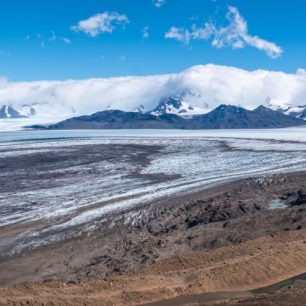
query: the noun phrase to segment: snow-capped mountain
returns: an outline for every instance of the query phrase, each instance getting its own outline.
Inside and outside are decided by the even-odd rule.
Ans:
[[[272,105],[274,106],[267,106],[272,110],[280,112],[291,117],[293,117],[306,120],[306,105],[296,106],[289,106],[283,107]]]
[[[139,107],[134,108],[133,112],[145,113],[145,107],[142,105],[137,106]]]
[[[82,114],[81,112],[77,112],[73,107],[67,107],[63,102],[63,104],[44,102],[36,102],[34,103],[29,103],[17,105],[8,104],[4,104],[4,106],[0,105],[0,109],[2,107],[4,114],[7,107],[12,112],[12,116],[5,116],[5,118],[41,118],[42,120],[46,119],[48,121],[51,119],[56,120],[70,117],[77,114]],[[20,116],[16,115],[17,112]]]
[[[177,97],[172,96],[162,100],[161,101],[157,107],[150,112],[150,114],[157,116],[159,116],[165,114],[173,114],[183,116],[189,116],[202,114],[207,113],[207,110],[202,109],[198,107],[194,107],[188,103],[181,100]]]
[[[32,117],[36,115],[37,113],[36,109],[35,109],[34,105],[26,104],[25,104],[19,109],[18,109],[21,114],[26,116],[27,117]]]
[[[0,106],[0,119],[6,119],[11,118],[9,119],[25,118],[27,117],[8,105],[2,105],[4,106]]]
[[[75,115],[75,111],[70,107],[69,108],[62,105],[47,103],[38,102],[38,103],[27,104],[23,104],[3,103],[0,107],[0,132],[5,131],[13,131],[22,130],[29,126],[39,124],[52,124],[57,122],[68,118]]]
[[[281,111],[285,114],[294,117],[299,118],[306,119],[306,105],[302,106],[299,106],[289,107],[286,109]]]
[[[36,106],[40,106],[38,105],[32,104],[34,105],[28,104],[24,104],[21,106],[17,107],[13,107],[9,105],[6,104],[2,106],[0,104],[0,118],[8,118],[12,119],[23,118],[28,118],[36,116],[37,114]]]
[[[273,103],[272,99],[269,97],[267,97],[263,105],[267,106],[266,107],[275,111],[277,111],[289,116],[297,118],[306,120],[306,105],[291,105],[287,103],[286,103],[282,105],[278,105],[277,103]]]

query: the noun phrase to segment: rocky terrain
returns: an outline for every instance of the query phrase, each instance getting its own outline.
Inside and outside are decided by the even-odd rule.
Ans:
[[[161,306],[196,305],[301,305],[305,297],[306,284],[301,282],[288,286],[269,294],[265,293],[254,293],[253,288],[265,286],[269,284],[292,276],[296,273],[305,272],[306,248],[304,230],[266,236],[236,245],[220,248],[213,250],[196,252],[190,255],[177,257],[159,262],[131,273],[101,278],[94,278],[80,284],[49,281],[31,284],[24,284],[8,288],[0,288],[0,305],[140,305]]]
[[[77,238],[27,252],[19,256],[5,260],[0,263],[0,274],[1,286],[18,286],[1,290],[2,303],[52,303],[66,305],[77,305],[83,303],[90,305],[133,305],[167,299],[178,296],[220,291],[245,291],[269,285],[293,276],[306,272],[306,191],[306,173],[282,174],[249,179],[218,186],[199,192],[152,204],[144,208],[138,208],[116,214],[111,214],[100,222],[99,227]],[[279,201],[285,206],[281,209],[274,209],[273,201]],[[248,294],[239,298],[256,298]],[[21,286],[25,282],[38,284]],[[223,299],[218,295],[217,300]],[[54,300],[54,293],[58,298]]]

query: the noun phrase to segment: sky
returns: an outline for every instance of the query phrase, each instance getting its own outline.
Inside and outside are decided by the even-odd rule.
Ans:
[[[191,104],[208,112],[220,104],[231,104],[253,109],[262,104],[275,109],[306,105],[306,1],[300,0],[107,0],[0,0],[0,106],[6,104],[26,113],[30,105],[34,106],[38,117],[46,117],[55,122],[62,118],[91,113],[108,109],[118,109],[130,111],[142,104],[147,111],[154,109],[161,100],[170,96],[176,96]]]
[[[238,67],[249,71],[261,69],[294,73],[300,68],[305,69],[306,39],[306,2],[301,0],[122,0],[23,0],[1,0],[0,21],[0,74],[11,82],[26,81],[101,78],[134,75],[145,75],[178,73],[192,66],[211,64]]]

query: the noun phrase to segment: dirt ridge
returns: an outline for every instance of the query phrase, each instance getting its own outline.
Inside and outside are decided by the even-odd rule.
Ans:
[[[275,235],[263,237],[236,245],[208,251],[203,251],[190,255],[161,261],[157,263],[133,273],[101,279],[92,280],[79,285],[54,282],[18,285],[13,287],[0,289],[0,305],[85,305],[135,305],[168,299],[173,297],[208,292],[245,291],[269,285],[306,272],[306,229],[301,231],[285,232]]]

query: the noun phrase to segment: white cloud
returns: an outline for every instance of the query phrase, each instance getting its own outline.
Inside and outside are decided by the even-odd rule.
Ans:
[[[263,103],[270,97],[272,105],[282,107],[304,105],[306,100],[306,71],[301,69],[294,74],[262,70],[249,71],[227,66],[206,65],[202,66],[195,66],[176,74],[89,79],[81,80],[24,82],[9,82],[4,78],[0,78],[0,102],[10,104],[18,109],[24,104],[36,103],[41,115],[52,117],[56,122],[60,118],[75,115],[88,114],[109,108],[129,111],[142,104],[148,110],[154,108],[161,98],[172,95],[183,96],[185,100],[197,107],[202,107],[206,104],[208,105],[207,112],[221,103],[236,105],[240,105],[249,109],[254,108]]]
[[[306,78],[306,70],[301,68],[297,70],[296,74],[303,76],[305,76]]]
[[[189,44],[191,38],[191,34],[189,30],[182,28],[174,27],[174,26],[170,28],[168,32],[166,32],[165,37],[165,38],[170,39],[175,39],[183,43],[188,44]]]
[[[243,48],[247,45],[265,52],[270,58],[279,58],[283,52],[281,47],[274,43],[263,39],[257,36],[253,36],[248,33],[248,28],[246,20],[241,16],[237,8],[233,7],[229,7],[226,16],[229,23],[226,27],[216,27],[216,25],[212,23],[205,23],[203,27],[198,27],[194,25],[189,29],[173,27],[165,34],[165,38],[170,38],[175,39],[186,44],[189,44],[191,39],[198,40],[207,40],[212,39],[212,46],[217,48],[230,47],[234,49],[239,49]]]
[[[0,88],[5,85],[7,84],[8,80],[5,76],[1,76],[0,74]]]
[[[191,33],[192,39],[199,40],[208,40],[216,31],[216,30],[215,26],[211,23],[205,23],[204,26],[199,28],[194,25],[192,27],[192,31]]]
[[[206,40],[210,38],[215,32],[215,28],[212,24],[208,23],[204,23],[206,24],[201,28],[199,28],[194,25],[192,27],[191,31],[187,29],[183,28],[171,27],[167,33],[166,31],[165,38],[171,39],[175,39],[183,43],[188,44],[189,44],[191,39],[198,40]]]
[[[166,0],[153,0],[153,5],[158,8],[162,7],[164,4],[165,6]]]
[[[143,38],[149,38],[149,27],[147,26],[146,25],[143,29],[142,34]]]
[[[60,37],[61,40],[66,44],[70,44],[73,42],[71,40],[65,37]]]
[[[117,25],[124,26],[129,23],[129,19],[126,15],[122,15],[116,12],[103,12],[90,17],[87,19],[79,21],[76,25],[72,26],[71,29],[76,32],[83,32],[89,36],[94,37],[102,33],[112,33],[116,26]]]
[[[276,58],[280,57],[282,53],[282,49],[274,43],[263,39],[257,36],[253,36],[248,33],[248,28],[247,23],[243,17],[240,14],[237,8],[233,7],[229,7],[228,12],[226,16],[229,22],[229,25],[216,31],[216,35],[212,44],[218,47],[222,47],[227,45],[236,48],[243,48],[245,44],[263,51],[267,53],[271,58]]]
[[[51,31],[50,34],[49,38],[45,39],[43,38],[42,34],[38,33],[36,35],[37,40],[38,40],[41,47],[44,48],[50,43],[62,42],[66,44],[71,44],[72,41],[68,38],[67,37],[59,36],[53,31]],[[26,38],[28,40],[32,39],[31,38],[30,35],[27,35]]]

